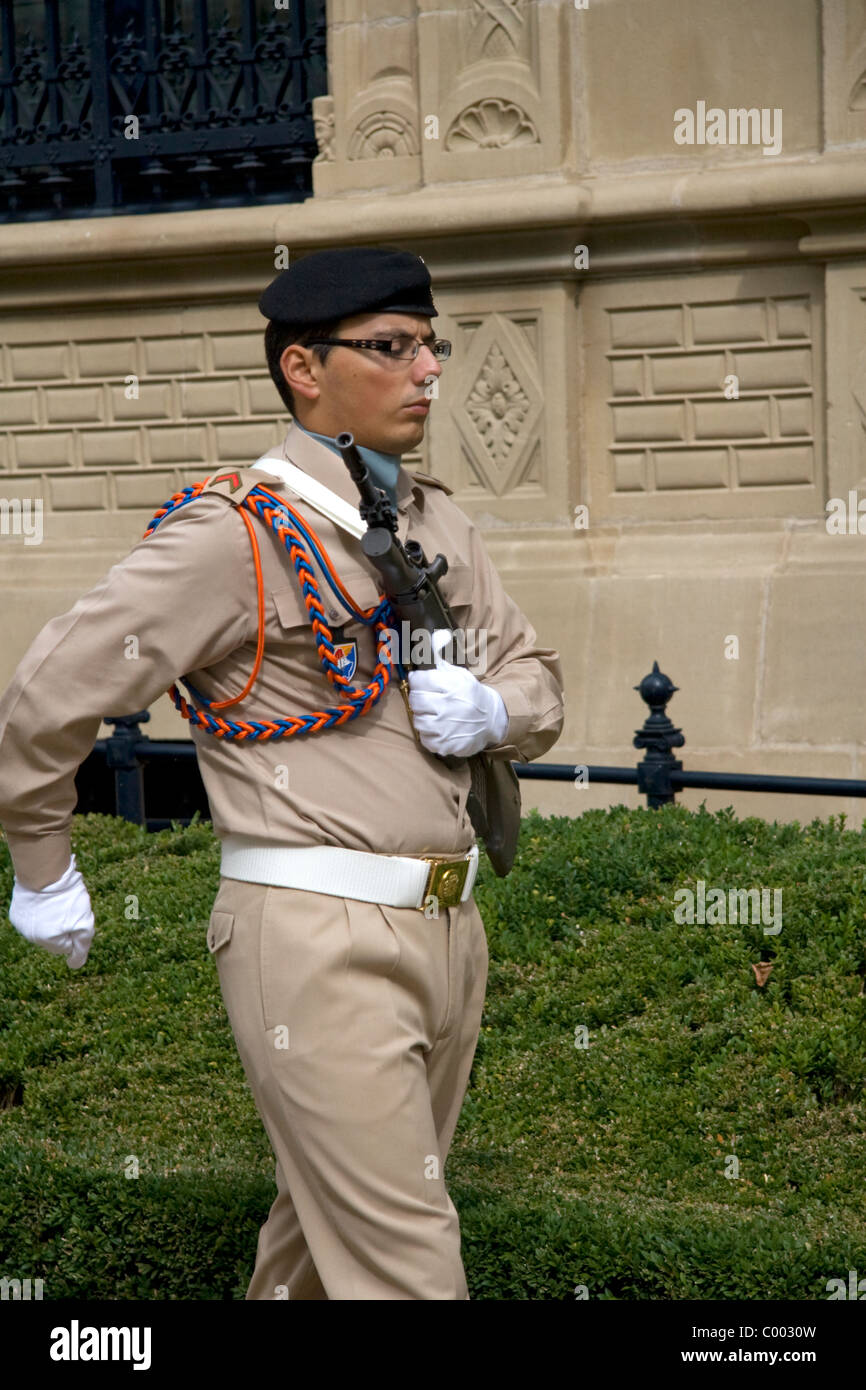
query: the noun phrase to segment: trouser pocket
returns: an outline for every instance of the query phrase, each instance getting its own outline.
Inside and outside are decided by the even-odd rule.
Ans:
[[[214,955],[231,940],[234,924],[234,914],[221,910],[214,910],[210,916],[206,939],[209,952]]]

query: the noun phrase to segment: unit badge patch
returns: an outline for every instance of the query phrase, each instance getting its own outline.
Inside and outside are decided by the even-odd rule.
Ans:
[[[354,677],[357,665],[357,641],[352,641],[334,644],[334,648],[337,659],[339,673],[350,681]]]

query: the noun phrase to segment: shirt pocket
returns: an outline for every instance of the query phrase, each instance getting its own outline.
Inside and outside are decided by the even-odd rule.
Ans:
[[[465,666],[480,680],[486,672],[488,661],[488,634],[486,630],[477,630],[472,624],[472,606],[476,598],[475,579],[472,566],[460,561],[455,561],[439,582],[440,592],[450,608],[455,628],[455,634],[450,648],[444,648],[444,657],[459,666]]]
[[[288,632],[294,629],[311,630],[309,611],[299,584],[291,579],[285,586],[271,592],[271,602],[281,627]],[[364,611],[374,607],[379,600],[381,590],[375,579],[365,571],[347,569],[338,572],[341,582],[357,606]],[[338,598],[328,584],[319,579],[319,592],[326,620],[329,626],[345,627],[351,625],[362,627],[342,598]]]
[[[471,607],[473,598],[473,574],[471,566],[462,562],[449,562],[449,568],[438,582],[439,591],[456,616],[460,613],[465,617]]]

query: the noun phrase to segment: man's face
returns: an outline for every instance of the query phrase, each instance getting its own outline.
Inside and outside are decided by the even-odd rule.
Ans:
[[[313,354],[313,348],[295,344],[287,347],[281,358],[281,366],[294,395],[298,422],[309,430],[332,437],[345,430],[351,431],[357,444],[387,453],[402,454],[415,448],[421,441],[431,401],[424,393],[431,378],[439,378],[442,368],[427,345],[436,339],[428,316],[387,312],[352,316],[340,322],[332,337],[389,339],[407,337],[424,343],[415,359],[392,359],[380,351],[341,346],[333,347],[324,365]]]

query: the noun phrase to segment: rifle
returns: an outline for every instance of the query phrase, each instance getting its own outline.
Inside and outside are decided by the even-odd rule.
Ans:
[[[397,537],[397,514],[386,493],[374,484],[349,431],[336,435],[337,446],[361,497],[360,514],[368,529],[361,538],[362,551],[379,572],[384,592],[401,626],[407,621],[409,631],[447,629],[454,634],[458,629],[452,613],[438,586],[438,580],[448,571],[448,560],[439,552],[429,565],[419,542],[409,539],[404,546]],[[493,758],[482,752],[468,758],[472,781],[467,806],[476,834],[483,839],[490,862],[498,876],[507,876],[513,864],[520,828],[521,806],[519,782],[508,758]],[[408,678],[398,682],[417,744],[422,748],[408,701]],[[449,755],[442,759],[449,767],[459,767],[466,759]],[[410,663],[418,669],[431,669],[436,661],[420,659]]]

